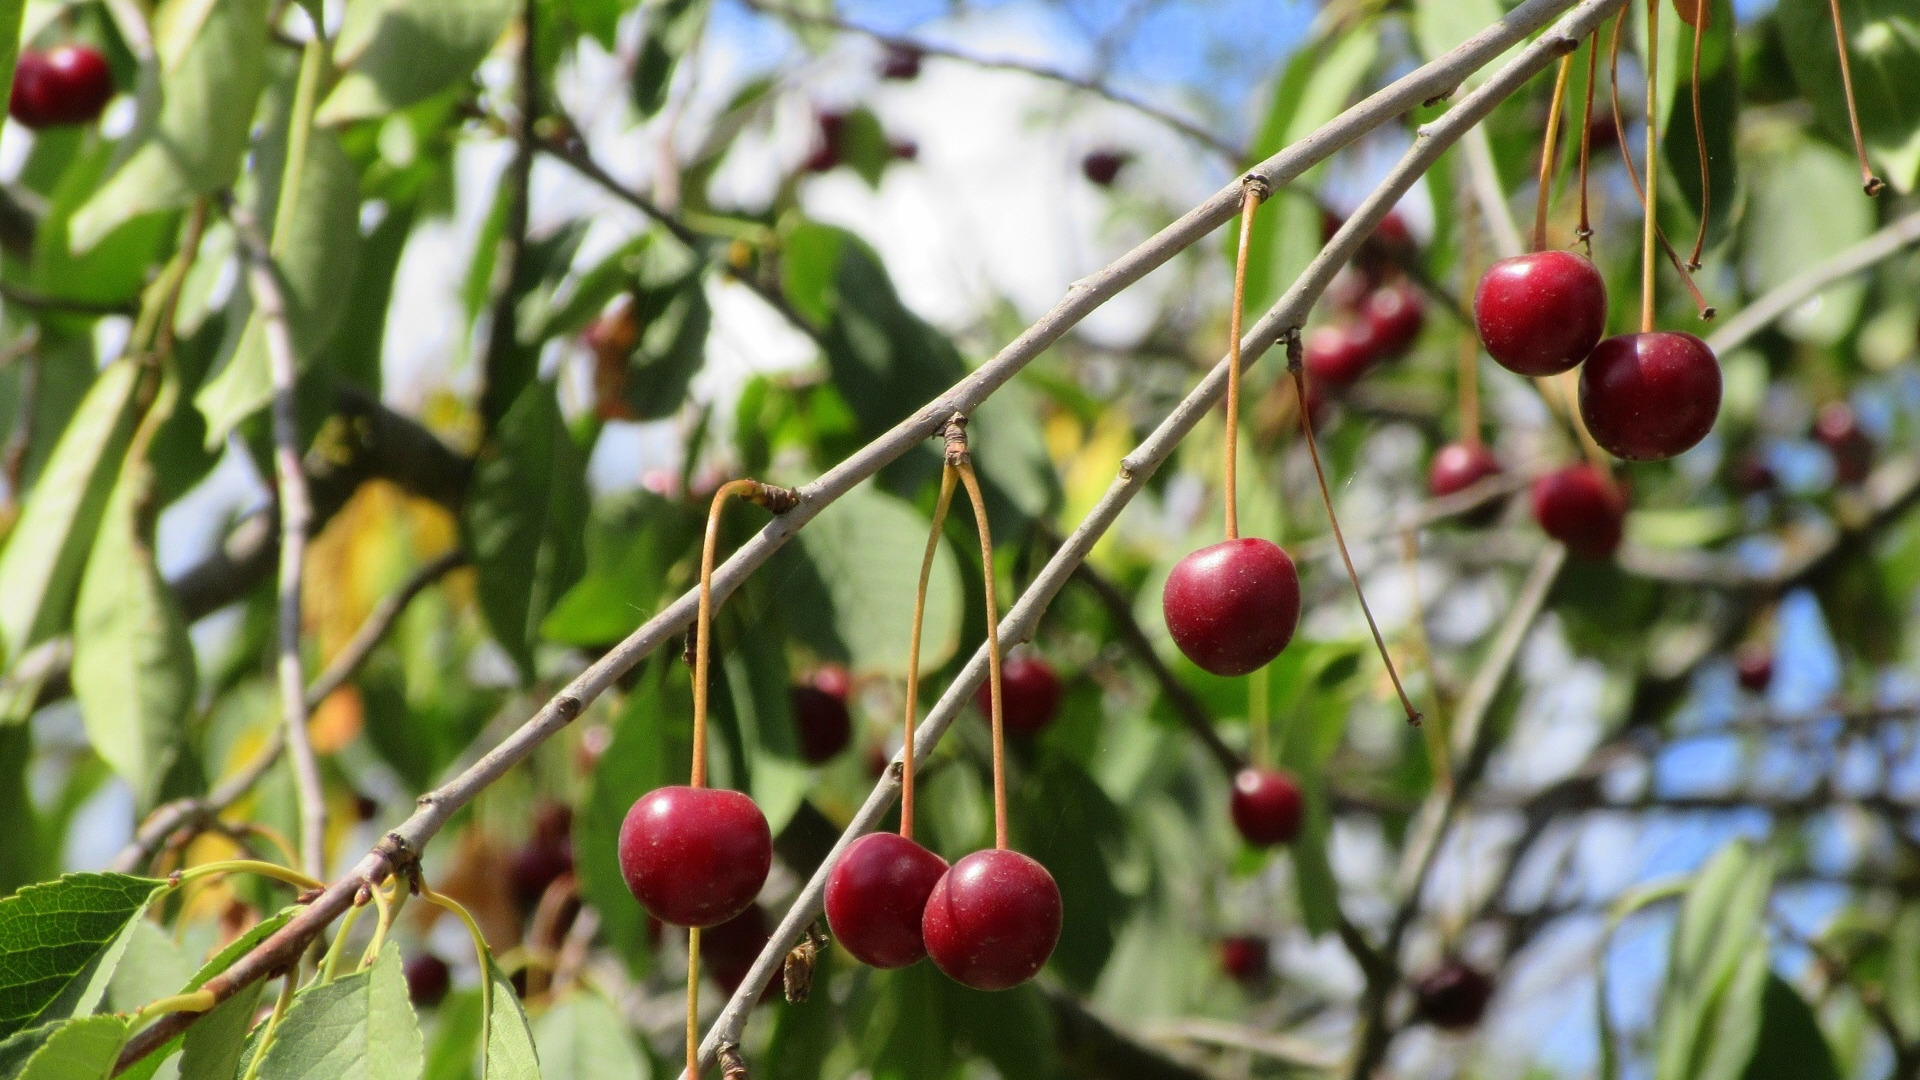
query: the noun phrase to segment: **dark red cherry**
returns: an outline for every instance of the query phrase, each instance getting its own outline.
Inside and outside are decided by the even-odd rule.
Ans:
[[[713,927],[741,913],[753,902],[766,879],[772,860],[772,840],[767,820],[750,798],[733,790],[674,786],[655,790],[636,801],[623,822],[619,838],[619,862],[628,887],[646,910],[663,922],[684,927]]]
[[[112,73],[104,56],[93,48],[80,45],[62,45],[46,52],[23,51],[18,59],[10,101],[10,114],[23,125],[35,129],[61,125],[86,124],[96,119],[116,93]]]
[[[837,693],[833,690],[847,686],[843,668],[836,674],[828,674],[830,669],[823,669],[810,684],[795,685],[790,691],[790,703],[803,759],[812,764],[820,764],[833,758],[845,749],[851,741],[852,725],[845,692]]]
[[[1827,448],[1834,460],[1836,479],[1843,484],[1852,485],[1862,483],[1871,472],[1874,453],[1873,441],[1860,427],[1854,410],[1845,401],[1834,401],[1822,406],[1817,415],[1813,430],[1814,438]]]
[[[877,779],[884,774],[891,763],[891,758],[884,746],[876,743],[868,746],[865,753],[865,761],[868,772],[873,778]]]
[[[894,833],[873,833],[853,842],[835,865],[825,889],[825,910],[835,938],[853,957],[875,968],[899,968],[915,963],[927,954],[921,923],[930,894],[949,868],[945,860],[913,841]]]
[[[1110,187],[1115,181],[1120,171],[1132,159],[1130,154],[1115,150],[1097,150],[1086,155],[1082,162],[1082,172],[1089,181],[1100,187]]]
[[[1773,675],[1774,657],[1772,648],[1765,643],[1756,641],[1742,644],[1736,652],[1736,670],[1739,683],[1744,689],[1756,693],[1763,693],[1770,684]]]
[[[1444,1030],[1457,1031],[1475,1027],[1483,1017],[1495,986],[1489,976],[1458,960],[1448,960],[1413,981],[1417,1018]]]
[[[1248,844],[1257,847],[1273,847],[1291,842],[1299,834],[1304,808],[1302,793],[1294,778],[1282,770],[1247,768],[1235,775],[1230,808],[1235,826]]]
[[[883,79],[902,81],[909,81],[917,78],[920,73],[924,53],[919,48],[905,44],[893,44],[888,46],[880,68],[880,74]]]
[[[1062,919],[1062,899],[1053,877],[1040,863],[1014,850],[992,849],[973,853],[958,861],[934,886],[923,915],[923,935],[928,953],[942,971],[961,984],[980,990],[1005,990],[1026,981],[1043,967],[1058,942]]]
[[[1718,415],[1722,386],[1719,363],[1705,341],[1685,332],[1652,332],[1616,336],[1600,342],[1585,361],[1580,380],[1580,410],[1595,442],[1620,459],[1650,461],[1672,458],[1698,444],[1711,429]]]
[[[1547,376],[1571,369],[1585,359],[1602,337],[1606,326],[1607,298],[1604,280],[1590,261],[1569,251],[1545,251],[1500,260],[1491,266],[1478,285],[1474,305],[1476,325],[1482,341],[1492,358],[1510,370],[1526,376]]]
[[[1003,722],[1008,733],[1023,736],[1035,735],[1049,725],[1057,715],[1064,691],[1063,684],[1051,667],[1044,661],[1025,653],[1020,653],[1008,658],[1003,665]],[[990,686],[984,682],[976,694],[976,705],[984,715],[990,715]]]
[[[1546,474],[1535,480],[1532,489],[1532,508],[1536,521],[1547,534],[1566,545],[1576,556],[1598,560],[1610,558],[1622,539],[1626,509],[1625,495],[1618,485],[1589,464],[1580,463]]]
[[[1263,539],[1242,537],[1190,553],[1175,566],[1163,589],[1163,610],[1168,629],[1183,653],[1199,667],[1220,676],[1246,675],[1270,662],[1286,648],[1297,628],[1301,601],[1298,575],[1292,560],[1276,545]]]
[[[1332,389],[1344,388],[1357,382],[1381,354],[1368,323],[1357,322],[1323,326],[1308,334],[1304,346],[1303,364],[1310,384],[1317,384]]]
[[[1736,488],[1743,493],[1750,495],[1763,493],[1774,489],[1778,482],[1777,477],[1765,458],[1756,452],[1750,452],[1739,459],[1733,470],[1732,480]]]
[[[1266,980],[1270,973],[1269,962],[1269,945],[1266,939],[1252,936],[1230,936],[1219,941],[1219,953],[1222,970],[1231,978],[1244,985],[1256,985]]]
[[[1403,355],[1417,340],[1424,325],[1424,300],[1414,287],[1403,280],[1375,289],[1363,303],[1362,314],[1378,354],[1387,357]]]
[[[845,137],[849,117],[846,113],[837,111],[822,111],[816,116],[817,133],[813,152],[804,164],[805,170],[812,173],[825,173],[837,167],[843,160]]]
[[[450,969],[444,961],[431,953],[421,953],[408,958],[403,968],[409,999],[415,1006],[432,1007],[444,999],[450,988]]]
[[[1434,456],[1429,473],[1429,492],[1436,498],[1450,496],[1471,487],[1483,480],[1503,473],[1503,468],[1497,457],[1484,444],[1457,442],[1442,447]]]
[[[730,996],[745,980],[753,964],[770,940],[772,927],[764,910],[757,904],[752,904],[736,916],[718,925],[703,930],[701,936],[701,958],[704,972]],[[775,989],[770,982],[768,991]]]
[[[551,885],[563,875],[574,870],[574,854],[571,837],[571,810],[562,803],[543,804],[536,813],[534,827],[528,841],[515,853],[510,869],[511,886],[516,900],[524,911],[532,911]]]
[[[903,138],[892,141],[890,145],[890,152],[893,158],[910,162],[917,161],[919,150],[917,140]]]

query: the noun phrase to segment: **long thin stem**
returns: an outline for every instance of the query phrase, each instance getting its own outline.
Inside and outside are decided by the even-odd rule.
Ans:
[[[1478,375],[1480,344],[1477,332],[1460,334],[1457,379],[1457,404],[1461,438],[1469,447],[1479,447],[1482,442],[1480,415],[1480,389]],[[1481,259],[1482,234],[1477,209],[1478,203],[1463,184],[1460,199],[1460,227],[1462,235],[1461,302],[1463,308],[1470,311],[1473,307]]]
[[[1588,38],[1588,64],[1583,106],[1578,173],[1580,221],[1576,238],[1584,245],[1589,259],[1592,253],[1592,234],[1589,195],[1589,180],[1595,85],[1597,80],[1597,61],[1599,46],[1599,33],[1597,27]]]
[[[1647,26],[1645,116],[1645,181],[1643,199],[1643,243],[1641,301],[1641,333],[1653,332],[1655,326],[1657,235],[1657,106],[1659,55],[1658,41],[1660,0],[1649,0],[1647,7]]]
[[[1410,724],[1417,726],[1421,723],[1421,714],[1414,706],[1406,691],[1369,605],[1340,527],[1314,434],[1309,410],[1301,409],[1303,438],[1308,448],[1333,535],[1362,611],[1378,650]],[[1297,330],[1287,341],[1288,368],[1303,399],[1305,392],[1305,377],[1299,336]]]
[[[991,713],[995,838],[996,848],[1004,850],[1009,847],[1006,796],[1002,670],[1002,652],[999,641],[999,621],[995,582],[993,548],[984,497],[969,456],[963,456],[953,465],[967,491],[975,516],[982,549]]]
[[[698,985],[700,973],[701,945],[701,930],[697,926],[688,929],[688,964],[685,1031],[686,1045],[686,1075],[694,1080],[700,1076],[699,1046],[700,1030],[698,1012]]]
[[[1537,181],[1538,189],[1533,237],[1533,251],[1544,251],[1547,247],[1547,228],[1551,197],[1558,159],[1558,138],[1564,103],[1565,92],[1574,58],[1573,53],[1562,57],[1558,67],[1542,146],[1540,166]]]
[[[1246,275],[1253,217],[1266,192],[1264,182],[1250,175],[1244,182],[1230,324],[1228,383],[1226,410],[1224,464],[1225,510],[1225,536],[1229,540],[1238,539],[1237,498],[1237,445],[1240,405],[1242,324]]]
[[[1701,204],[1695,244],[1688,260],[1689,267],[1697,270],[1701,265],[1711,208],[1711,174],[1705,135],[1701,85],[1701,55],[1702,43],[1710,24],[1712,3],[1708,0],[1700,0],[1696,8],[1696,16],[1691,26],[1691,49],[1690,82],[1692,114],[1700,176]]]
[[[1645,213],[1651,216],[1649,191],[1642,185],[1625,133],[1625,124],[1621,110],[1618,76],[1618,61],[1622,29],[1625,19],[1624,12],[1615,22],[1610,38],[1611,110],[1620,139],[1619,145],[1630,182]],[[1702,320],[1711,320],[1715,315],[1715,309],[1707,303],[1685,262],[1655,221],[1654,231],[1659,244],[1690,294]]]
[[[1839,0],[1830,0],[1830,9],[1850,129],[1862,177],[1863,190],[1869,197],[1879,195],[1886,185],[1875,175],[1868,160],[1858,113],[1851,71],[1848,44]]]
[[[943,527],[949,511],[958,476],[954,467],[949,464],[943,467],[941,484],[916,591],[910,639],[905,699],[900,835],[909,840],[913,839],[916,765],[915,738],[921,648],[926,597]]]
[[[711,655],[711,630],[713,610],[713,574],[723,509],[727,500],[734,496],[750,493],[761,486],[755,480],[730,481],[719,487],[712,499],[703,544],[696,629],[693,686],[692,756],[690,787],[704,788],[707,777],[707,750],[706,725],[709,695],[709,678]]]

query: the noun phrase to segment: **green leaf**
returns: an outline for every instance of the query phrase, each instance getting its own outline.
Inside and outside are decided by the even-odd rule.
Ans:
[[[1417,0],[1414,9],[1414,32],[1423,57],[1432,60],[1456,48],[1503,18],[1502,5],[1495,0]],[[1465,82],[1468,87],[1478,86],[1504,65],[1511,49],[1468,75]]]
[[[298,993],[259,1065],[259,1080],[417,1080],[423,1066],[422,1038],[407,993],[397,946],[390,942],[372,967]]]
[[[1351,102],[1377,61],[1379,44],[1376,34],[1358,32],[1343,35],[1323,48],[1303,48],[1291,59],[1276,86],[1268,112],[1249,154],[1252,161],[1264,160],[1328,122]],[[1277,192],[1256,217],[1248,246],[1246,296],[1250,310],[1257,311],[1276,300],[1321,249],[1322,214],[1317,202],[1300,190],[1289,188]],[[1302,181],[1309,186],[1320,173],[1315,169]],[[1237,233],[1227,243],[1237,244]]]
[[[558,602],[543,622],[542,634],[557,643],[586,647],[608,645],[624,638],[655,612],[670,581],[672,568],[695,549],[702,536],[703,522],[680,503],[649,495],[638,495],[635,511],[616,522],[597,523],[586,536],[587,572]]]
[[[484,1059],[481,1080],[540,1080],[541,1073],[533,1035],[512,983],[489,955],[487,959],[488,1003]]]
[[[633,104],[643,117],[651,117],[664,106],[678,61],[697,42],[705,24],[710,0],[656,0],[648,6],[645,35],[635,61],[630,87]]]
[[[244,988],[209,1012],[185,1032],[182,1038],[184,1044],[179,1066],[180,1080],[233,1080],[238,1071],[243,1051],[247,1046],[248,1036],[265,984],[256,982]]]
[[[130,936],[129,929],[164,882],[116,874],[72,874],[50,883],[28,886],[0,903],[0,1038],[43,1021],[89,1014],[99,1002]]]
[[[597,762],[574,826],[574,843],[582,895],[601,915],[604,940],[622,957],[635,977],[643,977],[650,966],[652,950],[647,938],[645,918],[626,886],[617,861],[618,832],[631,805],[649,790],[685,780],[680,771],[690,758],[690,688],[687,678],[675,676],[673,659],[657,654],[640,672],[632,691],[613,719],[610,744]]]
[[[1770,971],[1766,979],[1759,1033],[1741,1080],[1840,1080],[1841,1075],[1832,1051],[1811,1007],[1792,985]]]
[[[322,352],[342,320],[342,291],[351,287],[359,254],[360,177],[357,170],[331,132],[312,131],[288,236],[271,239],[297,361],[304,371]],[[251,314],[236,349],[221,371],[197,391],[194,402],[207,419],[206,444],[210,450],[222,446],[234,427],[271,402],[273,391],[263,318],[258,312]],[[266,188],[275,186],[279,168],[264,170]],[[259,210],[261,221],[272,218],[264,205]]]
[[[137,134],[137,150],[72,218],[70,243],[75,251],[87,251],[125,221],[145,213],[184,206],[196,198],[232,186],[246,150],[255,107],[266,73],[267,0],[225,0],[217,4],[197,4],[192,0],[173,0],[172,9],[191,8],[204,11],[204,17],[175,65],[168,65],[161,83],[162,104],[150,128]]]
[[[477,989],[455,990],[436,1008],[432,1043],[428,1050],[424,1080],[474,1080],[473,1062],[478,1058],[478,1048],[484,1024],[484,1010],[481,993]]]
[[[62,435],[0,554],[0,595],[7,599],[0,607],[0,640],[8,657],[17,658],[27,647],[67,630],[87,557],[133,428],[135,391],[141,372],[131,360],[122,359],[109,366],[97,378]]]
[[[1118,936],[1132,913],[1132,899],[1115,884],[1113,866],[1126,857],[1129,845],[1126,822],[1120,810],[1080,765],[1060,753],[1046,753],[1028,783],[1021,786],[1024,808],[1015,817],[1021,839],[1017,846],[1045,866],[1059,885],[1063,903],[1062,935],[1049,964],[1071,985],[1082,991],[1091,989],[1112,953]]]
[[[584,572],[584,547],[581,535],[587,517],[586,456],[571,438],[550,384],[536,381],[524,390],[503,419],[496,443],[482,453],[461,525],[478,574],[480,606],[496,638],[528,679],[532,677],[538,629],[557,600]]]
[[[651,1074],[647,1058],[637,1051],[625,1020],[606,999],[592,992],[574,992],[554,1003],[535,1021],[534,1032],[543,1080],[648,1080]]]
[[[1920,81],[1920,15],[1909,0],[1841,0],[1860,124],[1872,159],[1898,191],[1909,192],[1920,178],[1920,98],[1912,90]],[[1781,0],[1776,10],[1777,36],[1796,82],[1812,103],[1825,133],[1836,146],[1852,147],[1829,0]],[[1858,171],[1850,166],[1847,184],[1826,196],[1830,202],[1859,192]]]
[[[1736,1080],[1751,1057],[1760,1022],[1760,1009],[1768,972],[1764,914],[1774,876],[1770,860],[1743,840],[1725,846],[1698,874],[1685,895],[1672,941],[1667,983],[1657,1018],[1655,1080]]]
[[[1788,141],[1754,153],[1747,176],[1751,191],[1745,216],[1743,274],[1754,293],[1771,289],[1869,235],[1875,224],[1873,201],[1858,196],[1858,171],[1848,156],[1819,143]],[[1868,282],[1856,276],[1831,286],[1778,323],[1788,335],[1814,343],[1834,344],[1851,329],[1866,292]]]
[[[0,99],[10,100],[14,72],[18,57],[22,34],[22,20],[27,0],[0,0]]]
[[[132,922],[125,952],[115,970],[102,1006],[103,1011],[131,1013],[150,1003],[179,992],[194,975],[196,965],[169,933],[150,919],[138,919]]]
[[[790,621],[789,630],[820,654],[845,661],[859,673],[898,678],[905,677],[914,597],[931,522],[911,506],[866,484],[830,505],[776,556],[772,577],[782,610],[806,615]],[[962,611],[960,572],[954,555],[943,538],[929,584],[924,620],[921,671],[934,671],[946,663],[957,649]]]
[[[1692,104],[1692,54],[1694,30],[1675,19],[1674,32],[1661,35],[1662,65],[1672,75],[1660,79],[1664,123],[1661,147],[1671,176],[1692,219],[1697,223],[1702,197],[1697,130],[1704,131],[1710,182],[1708,244],[1718,244],[1731,231],[1738,189],[1735,138],[1739,120],[1738,64],[1734,41],[1735,18],[1730,0],[1712,0],[1708,29],[1700,44],[1700,89],[1702,124],[1696,129]],[[1690,244],[1677,235],[1672,238],[1684,251]]]
[[[160,257],[176,223],[170,215],[146,215],[124,222],[90,247],[85,255],[75,257],[70,246],[70,219],[99,188],[116,157],[117,145],[90,132],[89,138],[60,179],[49,200],[47,212],[34,236],[32,284],[43,295],[95,304],[113,304],[133,301],[147,282],[149,269]]]
[[[857,108],[848,113],[841,139],[841,159],[849,166],[872,188],[877,189],[886,169],[893,159],[892,146],[879,120],[868,108]]]
[[[629,420],[663,420],[677,411],[686,398],[693,379],[703,365],[712,312],[697,267],[674,282],[657,287],[644,283],[634,290],[634,316],[640,331],[636,346],[628,358],[622,396]]]
[[[18,1044],[21,1035],[0,1044],[0,1069],[4,1069],[30,1047],[17,1072],[8,1072],[9,1080],[108,1080],[128,1034],[129,1021],[124,1017],[105,1015],[70,1019],[22,1035],[28,1037]]]
[[[330,127],[381,115],[418,103],[468,78],[505,30],[517,7],[513,0],[354,0],[337,42],[336,61],[347,68],[317,113],[317,122]]]
[[[153,471],[146,460],[146,443],[173,409],[178,385],[169,380],[143,423],[144,437],[135,439],[108,502],[80,587],[75,613],[72,676],[88,737],[95,750],[128,784],[142,810],[155,804],[161,783],[179,755],[197,689],[194,651],[185,620],[154,559]]]

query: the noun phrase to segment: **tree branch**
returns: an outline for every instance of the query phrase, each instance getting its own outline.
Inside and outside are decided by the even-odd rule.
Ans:
[[[136,873],[146,866],[171,834],[182,828],[199,827],[211,821],[246,794],[278,760],[285,747],[285,729],[278,727],[246,766],[204,796],[175,800],[156,809],[108,866],[119,873]],[[414,598],[425,589],[468,561],[464,552],[454,548],[416,569],[401,586],[377,604],[349,641],[305,691],[306,708],[312,710],[352,677],[396,624]]]
[[[1920,211],[1899,219],[1870,236],[1804,271],[1759,297],[1725,322],[1707,340],[1716,355],[1722,356],[1744,344],[1760,331],[1830,285],[1870,267],[1920,241]]]
[[[1091,311],[1231,218],[1239,206],[1242,182],[1236,181],[1106,269],[1075,284],[1055,308],[972,374],[802,490],[798,507],[776,519],[716,570],[713,595],[721,601],[827,505],[934,434],[951,415],[970,411]],[[581,673],[519,729],[453,781],[422,798],[420,809],[282,928],[203,987],[218,1001],[295,963],[302,950],[353,903],[363,884],[415,866],[421,849],[471,799],[573,719],[619,677],[692,621],[699,595],[690,591]],[[1406,162],[1350,220],[1271,313],[1252,329],[1247,363],[1264,353],[1286,331],[1301,325],[1311,304],[1432,159],[1557,55],[1572,48],[1584,26],[1622,0],[1586,0],[1560,31],[1527,47],[1501,73],[1417,138]],[[1468,73],[1489,62],[1574,5],[1574,0],[1529,0],[1451,52],[1401,78],[1259,166],[1253,173],[1274,185],[1289,181],[1362,135],[1427,100],[1448,94]],[[1149,476],[1224,392],[1226,372],[1220,366],[1123,464],[1123,473],[1004,621],[1003,640],[1010,644],[1030,637],[1037,615]],[[825,874],[815,875],[702,1045],[708,1061],[722,1040],[735,1038],[747,1012],[817,909]],[[930,748],[985,674],[986,657],[977,653],[921,729]],[[133,1036],[115,1069],[124,1070],[191,1025],[202,1013],[172,1013]],[[899,781],[888,771],[834,852],[872,827],[893,801]]]

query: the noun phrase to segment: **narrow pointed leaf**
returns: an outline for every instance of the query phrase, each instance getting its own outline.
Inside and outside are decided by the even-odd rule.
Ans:
[[[99,1004],[128,940],[130,924],[140,916],[163,882],[117,874],[74,874],[46,884],[28,886],[0,903],[0,1038],[43,1022],[88,1014]]]

